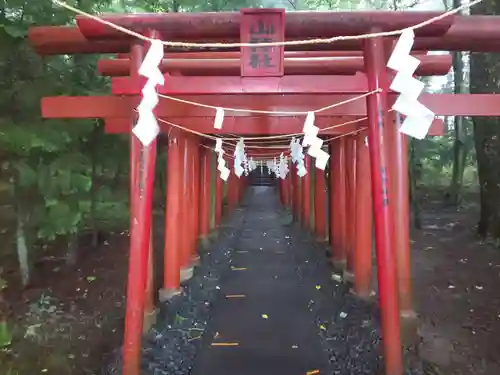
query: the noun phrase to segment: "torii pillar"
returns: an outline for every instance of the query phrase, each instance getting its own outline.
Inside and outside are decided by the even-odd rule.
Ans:
[[[356,200],[356,135],[345,136],[345,159],[344,157],[346,179],[345,181],[346,207],[345,205],[346,219],[345,246],[346,254],[346,267],[344,271],[344,280],[352,283],[354,281],[353,268],[353,262],[355,239],[356,234],[355,232],[356,212],[355,208]]]
[[[330,197],[330,239],[332,258],[332,263],[337,269],[342,270],[345,268],[346,258],[345,242],[346,230],[346,218],[345,165],[344,161],[345,157],[345,139],[342,137],[331,141],[329,146],[330,154],[330,173],[329,177]]]
[[[291,164],[290,174],[292,189],[292,214],[295,221],[299,223],[300,197],[300,183],[299,178],[297,174],[297,167],[295,163]]]
[[[357,183],[356,188],[355,211],[355,232],[353,254],[353,264],[354,282],[352,290],[354,294],[361,298],[369,298],[372,294],[371,278],[372,276],[372,235],[373,207],[371,191],[370,176],[370,163],[368,145],[366,141],[367,131],[362,131],[356,137],[356,179]]]
[[[191,208],[192,214],[192,229],[190,241],[191,261],[192,265],[195,266],[199,264],[200,258],[198,254],[199,225],[200,203],[200,140],[198,136],[193,136],[191,139],[192,144],[191,165],[190,172],[192,175],[192,182],[191,187],[192,201],[193,203]]]
[[[391,169],[389,176],[390,182],[389,186],[391,194],[394,198],[391,203],[391,207],[393,214],[393,241],[397,263],[400,315],[403,332],[403,343],[408,344],[414,343],[417,338],[418,318],[413,308],[412,295],[411,270],[410,227],[410,206],[408,179],[409,174],[408,167],[408,143],[407,136],[398,131],[401,121],[401,116],[393,112],[388,118],[387,125],[385,129]],[[385,55],[387,60],[395,44],[394,40],[387,40],[385,44]],[[389,77],[395,76],[394,72],[390,72]]]
[[[315,167],[315,180],[314,203],[314,209],[315,217],[314,221],[315,225],[315,233],[318,241],[322,242],[326,241],[328,236],[327,233],[326,210],[327,201],[326,190],[325,171]]]
[[[182,159],[182,169],[181,173],[183,182],[181,200],[181,220],[178,224],[178,231],[182,232],[180,252],[181,251],[180,261],[181,269],[180,277],[182,282],[190,279],[193,273],[192,254],[192,248],[194,241],[193,225],[194,221],[194,211],[193,207],[194,203],[194,165],[195,161],[193,155],[197,147],[192,135],[187,135],[181,139]]]
[[[199,239],[200,245],[204,248],[208,247],[210,230],[211,208],[211,150],[203,146],[200,150],[201,159],[200,182],[200,188],[199,192],[200,196],[199,224]]]
[[[152,284],[148,279],[152,274],[151,237],[152,227],[152,204],[154,193],[154,181],[157,146],[156,140],[147,146],[140,145],[136,136],[130,133],[131,147],[130,157],[131,165],[131,218],[130,247],[126,301],[125,326],[123,352],[123,375],[134,375],[138,373],[140,365],[139,361],[144,325],[146,302],[152,303],[152,297],[146,293],[150,294]],[[144,53],[144,46],[140,44],[133,44],[131,48],[133,63],[131,67],[131,76],[137,77],[139,68],[142,62]],[[148,33],[149,37],[155,37],[154,33]],[[147,309],[153,309],[150,305]]]
[[[397,264],[399,295],[399,302],[400,314],[403,332],[403,343],[410,344],[417,339],[418,318],[413,308],[412,297],[411,268],[410,229],[410,204],[408,178],[409,174],[408,167],[408,143],[407,136],[398,132],[400,116],[396,114],[396,121],[391,123],[394,136],[392,137],[391,148],[394,165],[393,172],[392,183],[394,198],[393,210],[394,214],[394,239]]]
[[[307,172],[301,179],[301,185],[302,189],[301,194],[301,222],[305,230],[310,228],[310,223],[311,213],[310,209],[311,193],[311,181],[310,174],[312,173],[311,168],[311,163],[309,155],[304,155],[304,166]]]
[[[227,203],[227,213],[230,214],[238,204],[239,198],[239,189],[240,181],[238,181],[238,177],[234,174],[233,169],[234,162],[231,158],[228,163],[228,168],[230,168],[231,172],[228,178],[227,185],[226,195]]]
[[[183,195],[183,158],[186,135],[180,130],[176,128],[172,128],[169,133],[168,138],[168,146],[166,196],[165,230],[164,253],[164,280],[163,287],[159,293],[159,300],[163,302],[168,300],[174,296],[180,294],[180,285],[181,251],[183,243],[182,236],[179,226],[182,225]]]
[[[221,223],[222,217],[223,184],[223,180],[220,177],[220,173],[216,169],[215,180],[215,213],[214,211],[215,219],[215,230],[217,230]],[[230,172],[233,173],[233,171]]]

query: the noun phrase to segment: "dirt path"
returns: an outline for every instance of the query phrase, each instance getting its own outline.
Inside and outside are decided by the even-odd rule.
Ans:
[[[199,354],[192,375],[232,374],[245,375],[303,375],[314,369],[322,374],[328,374],[328,357],[323,350],[314,314],[310,310],[311,295],[316,292],[314,288],[303,282],[297,273],[293,249],[280,219],[280,208],[273,188],[263,187],[252,187],[247,193],[247,211],[232,257],[232,269],[227,271],[220,285],[222,297],[215,304],[211,314],[212,318],[211,329],[217,333],[215,339]],[[231,344],[238,346],[211,346]],[[310,250],[305,247],[302,251]]]
[[[477,211],[473,208],[460,212],[444,209],[437,204],[430,204],[424,215],[423,230],[413,233],[413,286],[417,310],[421,317],[420,333],[422,337],[421,356],[429,362],[429,373],[461,375],[500,375],[500,250],[490,245],[481,244],[474,236],[474,226],[477,221]]]

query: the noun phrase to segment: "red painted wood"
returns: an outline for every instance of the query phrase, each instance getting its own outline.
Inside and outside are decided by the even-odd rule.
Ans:
[[[241,43],[256,43],[283,42],[285,39],[285,10],[274,8],[272,9],[241,9],[240,28],[240,37]],[[284,75],[284,46],[278,46],[276,47],[241,47],[241,59],[240,64],[242,77],[279,77]]]
[[[366,78],[362,72],[352,76],[339,75],[335,76],[316,76],[312,75],[296,76],[292,75],[280,77],[248,77],[226,76],[213,77],[209,76],[169,76],[164,86],[160,86],[159,93],[166,95],[176,95],[237,94],[302,94],[322,94],[326,93],[359,94],[367,91]],[[139,95],[142,89],[142,79],[133,80],[128,77],[114,77],[112,81],[112,94],[117,95]]]
[[[314,182],[315,188],[314,195],[315,231],[318,240],[323,241],[327,240],[326,204],[327,205],[325,172],[318,168],[314,168],[315,176]]]
[[[373,26],[385,30],[400,30],[427,20],[442,13],[439,12],[403,12],[381,11],[339,12],[310,12],[287,12],[285,29],[287,38],[295,38],[326,37],[336,35],[357,35],[368,32]],[[241,14],[236,11],[211,13],[165,13],[117,14],[101,16],[104,20],[115,23],[120,26],[140,32],[146,28],[152,28],[161,32],[163,40],[182,41],[204,38],[208,40],[219,39],[239,38],[240,32]],[[108,26],[87,17],[77,16],[77,25],[85,37],[92,39],[131,38]],[[414,31],[419,36],[436,36],[443,35],[453,23],[455,16],[449,16]]]
[[[220,177],[220,173],[217,169],[215,172],[216,173],[215,182],[215,226],[217,227],[221,224],[222,214],[222,195],[223,181]]]
[[[202,133],[227,134],[227,133],[242,134],[242,130],[247,135],[260,135],[264,134],[268,135],[301,133],[304,122],[304,118],[300,116],[293,117],[289,116],[280,117],[274,116],[268,117],[260,116],[238,117],[225,117],[222,129],[218,130],[213,128],[214,121],[214,117],[187,117],[163,118],[166,120],[186,128]],[[105,130],[109,133],[121,133],[130,132],[132,126],[127,119],[121,118],[107,118],[105,121]],[[315,124],[322,129],[337,124],[341,124],[359,119],[361,117],[347,116],[317,116]],[[320,134],[329,135],[337,135],[354,131],[360,127],[367,126],[366,119],[324,131]],[[436,120],[436,124],[432,129],[434,133],[441,132],[443,125],[442,120]],[[162,132],[168,133],[171,126],[160,121],[159,124]]]
[[[227,134],[227,133],[238,134],[242,134],[241,130],[244,129],[246,135],[255,135],[292,134],[301,133],[303,126],[303,118],[286,116],[282,117],[225,117],[223,129],[213,129],[214,117],[205,118],[201,117],[168,118],[169,121],[189,129],[202,133]],[[341,124],[361,118],[352,116],[316,116],[315,125],[322,129],[332,126],[334,124]],[[131,131],[131,126],[127,119],[115,118],[105,119],[105,131],[108,133],[125,133]],[[344,134],[352,132],[359,128],[368,126],[366,120],[364,120],[320,132],[323,136]],[[444,122],[440,119],[435,119],[429,131],[429,135],[444,135]],[[171,127],[170,125],[160,122],[161,131],[167,133]],[[259,149],[248,149],[248,152],[255,153]]]
[[[308,173],[301,178],[301,192],[302,196],[301,199],[302,203],[301,220],[304,229],[310,229],[311,215],[310,200],[311,202],[311,173],[314,173],[311,161],[311,157],[305,154],[304,161],[304,165]]]
[[[286,57],[284,63],[284,73],[288,75],[352,75],[360,71],[364,71],[364,62],[361,56],[343,56],[338,57],[301,58],[293,57]],[[239,75],[240,69],[240,62],[239,58],[227,59],[217,59],[203,58],[195,59],[181,56],[185,54],[178,54],[174,58],[164,59],[159,69],[164,73],[171,72],[179,72],[184,76],[228,76]],[[424,76],[443,75],[447,74],[451,66],[451,55],[426,55],[418,54],[417,56],[421,62],[416,72],[416,76]],[[130,63],[129,58],[120,58],[118,59],[102,59],[98,61],[97,70],[102,75],[116,77],[127,75]]]
[[[199,231],[199,222],[200,206],[199,208],[200,200],[200,141],[200,137],[192,137],[193,150],[192,148],[191,160],[193,180],[192,189],[193,199],[193,203],[190,209],[191,209],[193,218],[192,219],[192,234],[191,253],[193,259],[197,258]]]
[[[140,356],[143,328],[143,321],[145,313],[149,314],[154,311],[152,274],[153,270],[153,260],[151,252],[152,210],[153,191],[157,146],[155,141],[148,146],[141,146],[135,135],[131,135],[131,150],[130,154],[131,170],[130,176],[131,182],[131,219],[129,265],[128,272],[123,354],[123,363],[122,374],[127,375],[135,375],[139,374]],[[144,53],[144,45],[133,45],[132,52],[131,76],[136,76]],[[155,36],[154,32],[148,35]],[[129,119],[136,117],[130,116]]]
[[[391,147],[393,149],[394,165],[393,191],[394,195],[395,245],[397,261],[399,293],[399,306],[402,313],[403,314],[413,311],[412,294],[411,268],[410,229],[409,185],[408,184],[408,145],[407,136],[400,134],[396,132]]]
[[[242,194],[244,183],[245,176],[243,174],[239,179],[238,176],[235,182],[236,188],[236,200],[237,204],[239,204],[242,198]]]
[[[200,185],[200,194],[199,233],[201,240],[205,241],[209,234],[210,228],[210,197],[211,175],[211,150],[202,146],[200,149],[201,159],[201,167],[200,176],[201,180]]]
[[[43,98],[41,102],[43,118],[111,118],[115,117],[128,118],[139,103],[139,98],[135,97],[98,96],[88,97],[79,97],[58,96]],[[271,108],[276,111],[307,111],[329,105],[355,97],[355,95],[332,94],[328,95],[260,95],[236,95],[183,96],[181,98],[215,106],[255,109]],[[500,96],[492,94],[422,94],[419,100],[438,115],[445,116],[451,115],[470,116],[500,116]],[[174,103],[168,100],[161,100],[157,108],[157,116],[162,117],[205,116],[214,116],[214,110],[181,103]],[[356,116],[366,116],[366,105],[365,100],[361,99],[320,112],[324,116],[337,116],[341,115]],[[246,113],[233,112],[233,117],[245,117]]]
[[[298,216],[299,204],[300,190],[298,178],[297,173],[297,168],[295,163],[291,163],[290,168],[291,191],[292,195],[292,213],[295,220],[297,221]]]
[[[280,185],[280,199],[281,203],[284,207],[288,207],[289,203],[290,196],[289,195],[290,191],[289,186],[290,180],[288,174],[285,179],[279,181]]]
[[[285,206],[285,184],[283,179],[278,179],[278,184],[279,196],[281,205]]]
[[[84,37],[78,28],[73,26],[39,26],[29,28],[28,36],[30,43],[37,53],[41,55],[48,55],[71,54],[80,53],[87,54],[129,52],[130,42],[126,40],[106,41],[90,41]]]
[[[297,176],[298,186],[298,208],[297,212],[296,217],[297,222],[302,225],[303,223],[303,212],[304,206],[303,197],[304,181],[302,177]]]
[[[375,240],[376,243],[380,309],[381,307],[382,335],[386,375],[402,375],[403,371],[399,309],[398,292],[395,250],[391,241],[393,225],[389,201],[394,198],[389,195],[389,185],[387,179],[389,165],[387,149],[387,144],[384,140],[383,128],[386,118],[382,114],[386,112],[387,106],[387,95],[384,91],[367,98],[369,117],[368,135],[371,167],[371,177],[374,208]],[[386,88],[388,84],[386,73],[383,39],[375,38],[365,41],[365,61],[370,89]]]
[[[131,272],[131,260],[129,260],[129,270],[127,284],[127,292],[125,324],[124,343],[123,353],[124,357],[123,372],[132,373],[138,369],[138,354],[141,343],[141,336],[137,333],[142,331],[143,316],[139,317],[144,312],[146,296],[137,300],[138,293],[144,293],[144,290],[139,290],[140,280],[144,276],[140,274],[141,268],[137,269]],[[139,214],[138,209],[138,175],[137,168],[140,164],[141,154],[141,149],[139,141],[135,136],[130,136],[130,239],[129,250],[130,256],[140,260],[142,256],[139,249],[136,245],[138,241],[138,219]],[[138,68],[143,58],[143,46],[139,44],[132,46],[131,60],[132,66],[130,74],[137,75]],[[131,284],[138,281],[139,278],[139,284],[134,286]],[[128,117],[127,122],[131,122],[132,117]]]
[[[344,158],[346,178],[345,182],[346,200],[346,235],[345,239],[346,259],[347,260],[346,267],[348,272],[352,273],[353,269],[353,263],[354,243],[356,234],[355,229],[356,213],[355,209],[356,197],[356,148],[356,136],[345,136],[345,158]]]
[[[231,51],[231,49],[226,49],[226,50],[215,52],[210,51],[196,52],[186,51],[188,52],[165,52],[165,59],[179,59],[177,58],[187,59],[241,59],[241,51]],[[319,57],[336,57],[357,56],[361,56],[363,55],[362,51],[317,51],[313,50],[303,51],[293,51],[285,50],[284,56],[290,58],[307,58],[307,59]],[[128,54],[118,54],[117,58],[128,58]]]
[[[357,145],[356,150],[357,155],[356,160],[356,180],[360,183],[357,183],[356,188],[355,210],[356,210],[354,253],[353,260],[354,284],[353,289],[355,294],[361,297],[366,297],[370,296],[372,290],[371,286],[372,268],[372,224],[373,216],[370,177],[370,164],[368,146],[366,142],[367,131],[356,136]]]
[[[175,291],[180,289],[180,251],[182,243],[182,234],[178,227],[182,224],[182,213],[183,205],[181,200],[183,187],[183,152],[185,133],[178,129],[172,129],[168,136],[168,156],[167,160],[168,164],[166,173],[167,177],[166,200],[166,216],[164,262],[164,289],[167,291]]]
[[[471,16],[457,16],[446,18],[454,22],[445,35],[437,37],[417,37],[412,51],[462,51],[491,52],[498,51],[498,43],[494,42],[500,40],[500,31],[497,27],[499,19],[495,16],[475,15]],[[65,26],[43,26],[29,28],[29,39],[36,52],[42,55],[85,53],[118,53],[128,52],[129,44],[127,39],[99,41],[90,41],[82,35],[81,31],[77,27]],[[361,40],[353,40],[349,41],[341,41],[329,44],[315,45],[315,55],[332,50],[338,50],[342,52],[351,51],[362,51],[362,45]],[[285,55],[311,48],[310,45],[286,47]],[[321,33],[320,37],[327,35],[335,35],[330,26],[329,31]],[[204,37],[200,37],[198,42],[206,42],[215,39]],[[239,35],[235,35],[233,39],[225,39],[228,41],[239,42]],[[225,48],[220,50],[225,53],[232,49]],[[288,14],[287,19],[295,17],[295,15]],[[345,31],[340,31],[337,35],[345,35]],[[239,53],[237,48],[230,53]],[[303,38],[299,34],[297,38]],[[235,30],[238,25],[234,25]],[[369,21],[366,25],[370,25]]]
[[[330,142],[330,176],[329,180],[330,194],[330,239],[332,250],[332,261],[336,264],[342,265],[346,260],[346,250],[345,246],[346,230],[346,199],[345,182],[346,176],[344,159],[345,157],[345,136]]]
[[[227,192],[227,201],[228,211],[230,214],[238,204],[239,198],[238,183],[239,185],[238,177],[233,173],[234,169],[234,163],[232,159],[228,163],[228,168],[231,168],[231,172],[228,179]]]
[[[191,264],[192,225],[193,221],[193,214],[192,210],[193,200],[193,191],[192,187],[193,181],[193,164],[192,153],[194,148],[191,135],[187,135],[181,144],[183,150],[182,157],[182,177],[183,183],[182,194],[177,198],[181,200],[182,208],[181,221],[177,228],[181,233],[181,245],[180,249],[181,253],[181,268],[188,268]]]

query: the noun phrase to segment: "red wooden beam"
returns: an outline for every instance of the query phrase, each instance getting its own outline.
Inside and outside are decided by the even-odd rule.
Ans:
[[[364,70],[363,58],[354,56],[338,57],[300,58],[285,58],[285,75],[351,75]],[[184,76],[240,76],[240,60],[236,58],[232,59],[214,59],[202,58],[198,59],[186,58],[164,59],[160,67],[162,73],[173,72],[179,72]],[[422,55],[417,57],[421,60],[421,65],[417,68],[416,75],[421,76],[444,75],[450,70],[452,59],[450,54],[444,55]],[[105,76],[127,76],[129,72],[130,59],[107,59],[99,60],[97,65],[99,73]]]
[[[43,118],[129,118],[140,101],[140,97],[94,96],[72,97],[66,96],[44,97],[41,102]],[[267,109],[277,111],[308,111],[355,97],[351,95],[332,94],[328,95],[262,95],[234,95],[181,96],[183,99],[215,106],[255,109]],[[422,94],[419,100],[438,115],[445,116],[457,115],[462,116],[500,116],[500,95],[490,94]],[[157,116],[166,118],[214,116],[214,110],[188,104],[178,103],[165,99],[160,101],[157,110]],[[365,100],[361,99],[317,113],[317,117],[326,116],[366,116],[366,105]],[[234,112],[230,114],[235,117],[246,117],[248,113]],[[395,98],[397,94],[391,94],[389,98]]]
[[[227,94],[271,94],[275,93],[288,94],[351,93],[362,93],[367,92],[365,74],[359,73],[353,76],[316,76],[310,75],[304,76],[262,77],[216,76],[187,76],[166,76],[165,85],[158,88],[159,93],[167,95]],[[144,80],[125,77],[117,77],[112,79],[112,94],[117,95],[139,95],[144,85]]]
[[[213,51],[191,52],[192,51],[184,52],[166,52],[164,57],[167,59],[241,59],[241,52],[239,51],[223,50],[225,51],[219,51],[211,52]],[[321,51],[310,50],[306,51],[285,51],[285,58],[315,58],[338,57],[362,57],[362,51]],[[129,54],[127,53],[119,53],[116,58],[122,58],[129,59]]]
[[[443,13],[440,12],[395,12],[391,11],[353,12],[314,12],[291,12],[286,14],[286,37],[291,38],[327,37],[334,35],[356,35],[365,33],[375,27],[386,31],[403,29],[428,20]],[[154,29],[160,32],[164,40],[170,40],[183,41],[203,38],[210,39],[216,39],[239,38],[241,14],[236,12],[208,13],[162,13],[120,14],[108,15],[101,17],[107,21],[137,32],[142,32],[147,29]],[[92,39],[131,38],[127,35],[97,21],[83,16],[77,16],[77,25],[85,37]],[[414,31],[417,36],[436,36],[443,35],[453,23],[454,16],[449,16]]]
[[[212,117],[203,118],[195,117],[186,117],[188,118],[169,119],[171,122],[201,133],[217,133],[222,134],[226,133],[241,134],[243,128],[247,135],[253,134],[257,135],[266,134],[270,135],[275,134],[284,134],[301,133],[303,126],[303,119],[299,117],[228,117],[224,125],[223,129],[217,131],[213,128],[214,118]],[[117,118],[107,118],[105,121],[105,132],[114,134],[131,132],[132,124],[125,119]],[[337,124],[345,123],[356,119],[356,117],[345,116],[341,117],[329,116],[317,116],[315,124],[322,129]],[[336,128],[325,130],[321,134],[326,135],[336,135],[352,132],[361,127],[366,126],[366,120],[364,120]],[[435,118],[429,131],[429,135],[434,136],[444,135],[444,124],[443,120]],[[161,121],[159,123],[162,132],[168,132],[171,126]]]
[[[302,133],[304,119],[300,117],[264,117],[254,116],[252,117],[229,117],[225,118],[222,130],[213,129],[214,117],[191,117],[167,118],[168,121],[201,133],[205,133],[223,134],[227,133],[240,134],[243,132],[248,135],[252,134],[256,135],[269,134],[267,135],[280,134]],[[105,129],[107,133],[129,133],[133,125],[122,118],[106,118],[106,125]],[[325,128],[335,124],[339,124],[355,120],[357,117],[348,116],[344,117],[327,116],[316,118],[316,127]],[[367,121],[361,121],[333,129],[326,130],[323,134],[330,135],[341,134],[354,131],[359,127],[362,127]],[[160,121],[159,124],[163,132],[168,132],[170,125]],[[440,127],[438,123],[435,130],[439,130]]]
[[[500,30],[498,26],[498,16],[491,16],[476,15],[472,16],[457,16],[446,18],[454,22],[446,33],[438,37],[416,37],[413,51],[464,51],[487,52],[498,51],[498,41],[500,41]],[[88,41],[77,27],[65,26],[42,26],[30,28],[29,33],[29,39],[36,52],[42,55],[85,53],[127,53],[129,48],[129,43],[128,39],[98,41]],[[350,40],[348,41],[340,41],[329,44],[319,44],[314,46],[316,55],[323,51],[333,50],[344,51],[362,51],[361,40]],[[286,53],[293,50],[300,51],[311,49],[310,45],[286,47],[285,56],[290,56]],[[200,38],[198,42],[208,42],[211,38]],[[240,36],[228,40],[226,41],[238,42]],[[331,30],[319,36],[331,35]],[[220,50],[227,52],[232,50],[226,48]],[[337,35],[346,35],[343,31]],[[233,52],[240,49],[234,47]],[[390,12],[392,16],[396,12]],[[288,13],[287,18],[292,17]]]
[[[90,41],[85,38],[78,28],[71,26],[42,26],[38,27],[32,27],[29,29],[28,36],[32,46],[38,54],[43,55],[75,54],[79,53],[86,54],[129,52],[130,44],[127,40],[105,41]]]

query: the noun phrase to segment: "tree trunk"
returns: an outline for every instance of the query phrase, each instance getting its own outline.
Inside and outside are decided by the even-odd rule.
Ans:
[[[89,217],[91,232],[92,233],[91,246],[96,249],[98,245],[98,233],[96,212],[97,204],[97,169],[98,161],[97,150],[99,146],[99,141],[100,127],[97,123],[92,132],[90,139],[90,145],[91,173],[91,187],[89,192],[90,204],[90,208]]]
[[[20,271],[22,285],[25,287],[29,284],[30,278],[29,249],[28,251],[27,238],[26,228],[27,216],[23,201],[20,192],[19,179],[17,175],[13,177],[14,189],[14,195],[16,211],[16,246]]]
[[[71,267],[72,266],[76,265],[77,260],[78,240],[78,233],[76,232],[74,233],[69,234],[67,251],[66,258],[66,264]]]
[[[413,225],[417,230],[422,228],[421,222],[420,207],[418,197],[418,190],[417,188],[418,184],[417,177],[418,179],[417,164],[416,148],[415,139],[411,138],[409,140],[409,177],[410,198],[412,218]]]
[[[490,236],[496,239],[500,239],[500,171],[499,167],[500,163],[500,122],[498,118],[484,117],[475,117],[473,121],[474,127],[474,138],[478,167],[478,175],[480,187],[480,201],[481,211],[478,226],[478,234],[483,238]],[[500,61],[499,54],[471,53],[471,93],[499,93]],[[483,14],[496,15],[500,14],[500,0],[486,0],[470,9],[472,14]]]
[[[452,179],[449,191],[449,204],[456,206],[460,204],[466,156],[465,138],[466,136],[466,131],[464,125],[464,118],[461,116],[454,116],[454,128],[455,138],[453,148],[453,160]],[[454,90],[454,94],[460,94],[464,92],[464,82],[463,78],[464,72],[463,53],[459,52],[455,52],[453,55]],[[453,7],[456,8],[460,6],[462,1],[458,0],[453,0]]]

